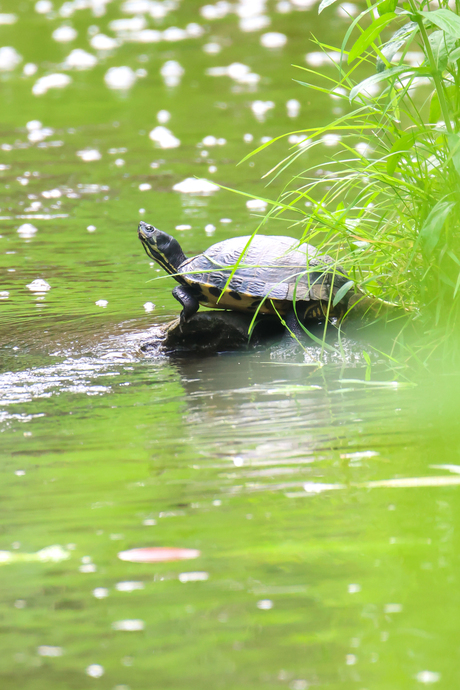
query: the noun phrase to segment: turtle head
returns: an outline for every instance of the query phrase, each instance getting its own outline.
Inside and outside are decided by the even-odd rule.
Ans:
[[[153,226],[141,221],[138,227],[138,235],[148,256],[156,262],[169,273],[175,274],[180,266],[186,258],[178,242],[170,235],[158,229]]]

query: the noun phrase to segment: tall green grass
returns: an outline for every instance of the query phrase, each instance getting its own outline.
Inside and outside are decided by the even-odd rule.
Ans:
[[[340,47],[335,49],[316,40],[319,49],[332,56],[336,71],[335,77],[301,66],[305,76],[298,83],[308,88],[329,94],[341,100],[344,113],[327,126],[289,132],[303,138],[267,176],[271,180],[287,175],[307,149],[321,144],[325,135],[339,136],[337,152],[326,164],[315,165],[291,176],[279,198],[272,205],[268,216],[288,219],[301,225],[304,237],[338,258],[359,289],[406,308],[421,336],[411,344],[404,340],[404,328],[396,339],[403,345],[403,354],[425,363],[436,353],[460,360],[460,20],[457,1],[454,9],[441,0],[437,4],[413,1],[398,4],[396,0],[382,0],[371,5],[350,23]],[[337,0],[323,0],[318,11],[326,11]],[[420,60],[413,63],[414,50],[420,52]]]

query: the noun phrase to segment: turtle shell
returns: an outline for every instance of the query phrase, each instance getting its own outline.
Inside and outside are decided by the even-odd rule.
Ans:
[[[328,255],[321,255],[315,247],[286,236],[271,236],[255,235],[232,238],[213,245],[203,253],[182,263],[178,270],[185,282],[194,288],[200,302],[206,305],[254,312],[258,307],[262,312],[274,312],[273,306],[283,314],[291,308],[293,300],[329,302],[331,294],[331,284],[334,271],[334,260]],[[348,279],[342,268],[336,264],[333,289],[333,296]],[[228,286],[222,294],[232,270],[243,252],[243,257]]]

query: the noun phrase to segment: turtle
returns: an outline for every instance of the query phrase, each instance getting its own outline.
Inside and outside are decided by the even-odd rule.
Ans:
[[[287,236],[260,235],[235,237],[216,243],[200,254],[188,259],[176,238],[142,221],[138,225],[138,235],[148,256],[174,277],[179,284],[171,293],[183,307],[180,317],[182,323],[188,321],[198,310],[200,305],[249,313],[276,314],[284,318],[288,328],[297,334],[303,334],[302,324],[310,320],[341,319],[346,311],[348,301],[345,295],[333,305],[337,291],[350,280],[342,267],[330,256],[323,254],[313,246]],[[232,270],[239,263],[232,276]]]

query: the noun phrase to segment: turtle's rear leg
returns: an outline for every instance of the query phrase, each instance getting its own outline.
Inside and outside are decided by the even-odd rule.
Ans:
[[[178,286],[173,289],[172,294],[175,299],[179,301],[183,308],[180,317],[181,324],[187,321],[199,310],[199,301],[193,293],[191,289],[185,286]]]

